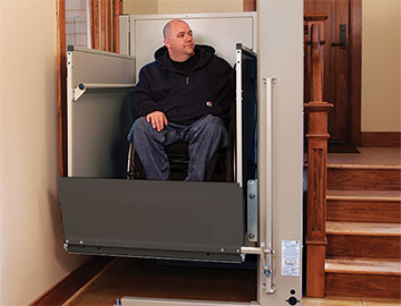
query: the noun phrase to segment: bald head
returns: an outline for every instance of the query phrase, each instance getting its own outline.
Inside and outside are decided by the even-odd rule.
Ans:
[[[171,35],[171,29],[172,25],[179,23],[182,23],[188,26],[189,28],[188,24],[184,21],[180,19],[173,19],[166,24],[163,29],[163,37],[166,38],[170,37]]]
[[[168,50],[170,58],[175,61],[182,62],[187,60],[195,54],[195,42],[193,37],[193,33],[189,25],[185,21],[178,19],[174,19],[166,24],[163,30],[164,39],[164,43]]]

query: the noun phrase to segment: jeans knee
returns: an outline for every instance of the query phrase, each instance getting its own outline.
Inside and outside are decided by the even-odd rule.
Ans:
[[[207,115],[205,118],[205,126],[214,129],[219,129],[224,128],[224,125],[222,119],[218,117],[211,115]]]
[[[163,130],[159,132],[155,129],[153,128],[151,123],[146,120],[146,117],[141,117],[136,120],[133,127],[133,137],[134,141],[137,141],[149,143],[159,143],[164,144],[166,141],[167,129],[163,129]]]
[[[219,134],[225,133],[226,131],[223,121],[221,118],[212,115],[208,115],[205,119],[206,119],[205,125],[206,129],[214,133]]]
[[[143,133],[147,131],[149,127],[149,123],[147,122],[146,117],[139,117],[134,123],[133,129],[134,133]]]
[[[140,117],[135,121],[131,130],[133,132],[129,133],[131,134],[132,143],[133,142],[138,145],[138,142],[142,142],[146,139],[151,138],[151,135],[150,124],[147,122],[145,117]]]

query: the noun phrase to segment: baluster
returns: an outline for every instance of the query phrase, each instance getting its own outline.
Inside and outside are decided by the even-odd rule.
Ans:
[[[323,24],[327,17],[322,15],[313,15],[305,18],[305,35],[307,39],[310,34],[310,40],[305,41],[305,56],[306,60],[305,67],[306,71],[305,76],[305,97],[310,97],[312,102],[304,104],[305,110],[308,116],[308,132],[306,136],[308,140],[308,190],[307,213],[307,234],[306,238],[307,254],[306,283],[306,295],[310,297],[324,297],[325,271],[324,272],[325,254],[327,242],[325,227],[326,218],[327,160],[327,144],[329,136],[328,131],[328,112],[334,105],[323,101]]]

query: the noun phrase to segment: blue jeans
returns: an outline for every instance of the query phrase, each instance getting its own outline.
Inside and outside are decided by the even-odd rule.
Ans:
[[[191,181],[203,181],[205,176],[206,168],[212,157],[216,151],[227,146],[229,141],[228,134],[221,119],[211,115],[207,115],[188,126],[177,124],[170,122],[164,129],[159,132],[152,127],[151,123],[147,122],[145,117],[141,117],[135,121],[128,136],[128,140],[133,142],[137,153],[144,167],[147,179],[156,180],[164,180],[169,179],[170,169],[167,155],[165,151],[165,147],[176,142],[183,141],[188,143],[189,162],[186,180]]]

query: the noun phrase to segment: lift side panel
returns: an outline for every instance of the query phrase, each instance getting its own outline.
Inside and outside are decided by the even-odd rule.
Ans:
[[[135,84],[134,72],[135,68],[135,60],[131,57],[113,53],[75,47],[68,50],[68,100],[67,104],[68,130],[67,136],[68,140],[68,177],[100,177],[105,178],[126,177],[126,158],[128,150],[128,144],[126,137],[132,122],[129,100],[130,89],[118,90],[114,89],[100,90],[87,90],[78,100],[74,101],[73,94],[79,84],[99,84],[107,86],[111,84]]]

